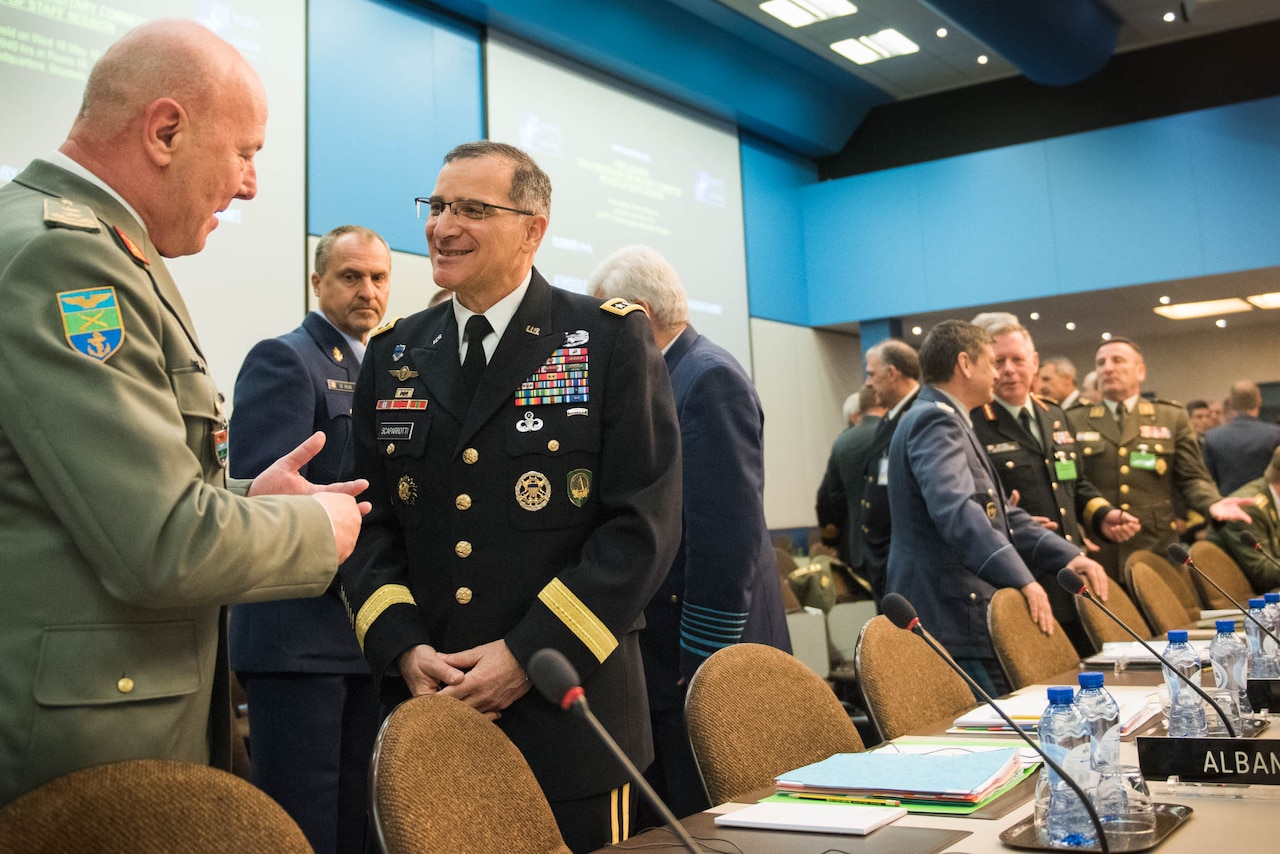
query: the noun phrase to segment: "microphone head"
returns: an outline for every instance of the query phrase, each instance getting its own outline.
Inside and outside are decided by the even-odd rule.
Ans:
[[[1252,533],[1247,530],[1240,532],[1240,539],[1243,545],[1250,549],[1261,550],[1261,544]]]
[[[1057,579],[1061,587],[1073,595],[1080,595],[1087,592],[1087,585],[1083,578],[1076,572],[1068,567],[1064,567],[1057,573]]]
[[[552,648],[544,648],[534,653],[530,659],[527,672],[530,679],[541,694],[551,703],[566,709],[565,700],[569,693],[579,686],[580,679],[574,667],[562,653]]]
[[[917,618],[916,610],[906,598],[896,593],[888,593],[881,602],[882,613],[897,627],[901,629],[908,629]]]
[[[1183,544],[1179,542],[1169,543],[1167,550],[1167,554],[1171,560],[1178,565],[1186,565],[1191,563],[1191,557],[1188,548]]]

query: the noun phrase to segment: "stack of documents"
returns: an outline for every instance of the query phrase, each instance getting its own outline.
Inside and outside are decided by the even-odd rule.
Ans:
[[[780,793],[834,800],[907,806],[911,803],[975,804],[987,799],[1022,775],[1023,769],[1018,748],[1012,747],[956,754],[871,752],[867,753],[842,753],[776,777],[775,784]]]
[[[1141,667],[1161,667],[1159,660],[1141,644],[1136,642],[1112,642],[1104,643],[1102,651],[1084,660],[1089,666],[1110,665],[1123,660],[1130,666]],[[1212,635],[1207,639],[1190,639],[1189,644],[1200,653],[1202,665],[1210,664],[1209,647],[1212,639]],[[1151,641],[1151,646],[1161,653],[1167,642],[1161,639]]]
[[[1120,713],[1121,735],[1127,735],[1142,726],[1160,711],[1154,687],[1107,686],[1108,690],[1118,704]],[[996,700],[996,705],[1026,732],[1035,732],[1041,717],[1047,706],[1047,685],[1032,685],[1024,688],[1006,698]],[[984,704],[956,718],[949,732],[1011,732],[1008,724],[992,709]]]

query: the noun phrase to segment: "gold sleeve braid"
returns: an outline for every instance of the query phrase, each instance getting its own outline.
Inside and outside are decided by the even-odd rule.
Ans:
[[[360,608],[354,621],[354,629],[358,643],[363,652],[365,636],[376,620],[391,606],[397,604],[408,604],[416,606],[416,602],[406,585],[390,584],[378,588],[365,602]]]
[[[539,594],[538,598],[560,619],[600,662],[604,662],[618,645],[616,637],[572,591],[557,578],[548,583]]]

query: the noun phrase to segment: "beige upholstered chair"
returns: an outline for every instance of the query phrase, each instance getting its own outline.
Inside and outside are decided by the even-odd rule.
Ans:
[[[569,854],[546,799],[523,756],[497,726],[463,702],[448,696],[424,695],[404,702],[393,711],[380,730],[371,764],[371,804],[374,827],[383,850],[389,854],[468,852],[472,854]]]
[[[975,704],[974,695],[961,677],[954,672],[916,635],[896,627],[884,615],[877,615],[865,625],[858,640],[855,661],[857,676],[869,715],[884,740],[893,739],[923,725],[955,715]]]
[[[1132,582],[1133,567],[1140,563],[1147,565],[1159,576],[1176,596],[1186,612],[1184,623],[1193,622],[1200,618],[1201,601],[1186,569],[1171,563],[1164,557],[1150,550],[1135,550],[1126,560],[1124,568],[1125,583],[1130,593],[1134,593],[1134,586]]]
[[[1158,636],[1164,635],[1171,629],[1183,629],[1189,626],[1185,608],[1179,598],[1157,571],[1143,562],[1136,562],[1132,568],[1132,581],[1134,596],[1152,631]]]
[[[712,804],[720,804],[751,791],[772,785],[776,775],[827,758],[837,752],[860,752],[864,746],[852,721],[828,684],[794,657],[770,646],[743,643],[723,648],[709,657],[693,675],[686,700],[686,717],[691,744]]]
[[[1239,603],[1247,607],[1247,600],[1256,595],[1248,578],[1231,556],[1216,544],[1207,540],[1195,542],[1190,551],[1192,558],[1198,568],[1207,575]],[[1192,571],[1191,576],[1206,609],[1231,609],[1235,607],[1230,600],[1197,574]]]
[[[1086,633],[1096,649],[1101,650],[1104,644],[1110,642],[1132,642],[1132,637],[1113,621],[1096,606],[1078,595],[1075,600],[1076,609]],[[1109,586],[1108,598],[1104,602],[1105,606],[1128,625],[1144,639],[1152,638],[1152,630],[1133,601],[1121,586],[1112,580]]]
[[[1080,658],[1065,632],[1055,619],[1053,635],[1045,635],[1032,618],[1025,599],[1016,588],[1003,588],[996,591],[991,600],[988,612],[988,627],[996,653],[1013,690],[1029,685],[1047,681],[1053,676],[1078,666]]]
[[[179,851],[203,854],[266,851],[288,854],[309,854],[313,851],[299,827],[272,798],[239,777],[207,766],[165,760],[129,760],[82,769],[51,780],[0,809],[0,851],[27,854],[61,854],[85,852],[96,854],[166,854]]]

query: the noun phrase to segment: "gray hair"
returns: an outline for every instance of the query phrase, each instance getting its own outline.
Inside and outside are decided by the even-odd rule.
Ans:
[[[516,207],[549,216],[552,190],[550,178],[527,153],[513,145],[487,140],[479,140],[458,145],[444,156],[444,165],[459,159],[473,159],[487,157],[496,157],[507,161],[513,165],[513,174],[508,194]]]
[[[1077,369],[1071,360],[1063,356],[1058,356],[1047,360],[1044,364],[1053,366],[1059,374],[1070,377],[1074,382],[1077,377]]]
[[[1031,334],[1020,322],[1015,314],[1005,312],[983,312],[974,317],[971,323],[986,331],[993,338],[1009,334],[1020,333],[1033,350],[1035,349]]]
[[[599,264],[588,278],[588,292],[604,299],[620,297],[632,302],[644,302],[649,306],[651,319],[659,329],[669,329],[688,322],[688,305],[686,292],[678,274],[661,253],[646,245],[630,245],[616,251]]]

